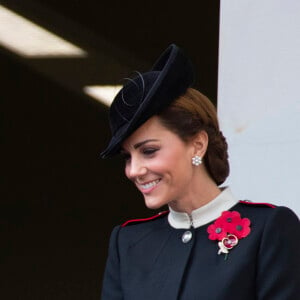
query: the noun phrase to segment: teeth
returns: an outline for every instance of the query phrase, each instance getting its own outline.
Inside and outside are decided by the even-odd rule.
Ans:
[[[156,180],[151,182],[150,182],[146,184],[140,186],[144,189],[147,189],[151,188],[156,185],[159,181],[160,180]]]

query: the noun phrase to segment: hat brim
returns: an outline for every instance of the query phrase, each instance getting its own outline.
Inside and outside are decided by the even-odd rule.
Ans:
[[[164,109],[168,106],[177,98],[183,94],[193,84],[194,78],[194,73],[192,65],[189,59],[185,55],[181,49],[174,44],[171,44],[162,54],[151,69],[151,71],[159,71],[159,74],[157,78],[149,91],[131,119],[131,120],[116,131],[111,139],[108,146],[100,155],[103,159],[109,157],[119,152],[122,142],[133,133],[133,132],[150,118]]]

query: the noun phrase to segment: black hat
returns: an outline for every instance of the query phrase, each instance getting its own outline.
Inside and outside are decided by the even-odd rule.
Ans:
[[[116,154],[119,151],[121,143],[152,116],[160,112],[165,108],[173,101],[180,96],[185,93],[187,89],[191,86],[194,80],[194,74],[192,65],[189,59],[184,54],[182,50],[172,43],[161,55],[150,71],[142,74],[137,71],[137,76],[127,82],[115,97],[110,108],[109,114],[112,137],[108,146],[101,154],[102,159]]]

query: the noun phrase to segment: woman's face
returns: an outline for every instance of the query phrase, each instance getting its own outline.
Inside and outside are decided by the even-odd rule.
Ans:
[[[177,135],[166,128],[162,125],[157,116],[154,116],[140,127],[129,137],[125,141],[122,146],[122,154],[124,155],[126,164],[125,169],[126,176],[133,182],[143,195],[147,208],[156,209],[166,204],[170,204],[174,201],[183,201],[189,194],[195,174],[195,167],[192,166],[191,161],[196,152],[192,142],[183,142]]]

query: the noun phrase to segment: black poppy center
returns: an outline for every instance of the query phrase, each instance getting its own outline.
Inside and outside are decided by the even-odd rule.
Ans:
[[[215,229],[215,232],[218,234],[222,232],[222,229],[218,227],[218,228]]]
[[[236,228],[239,232],[240,231],[244,228],[240,225],[237,225]]]

